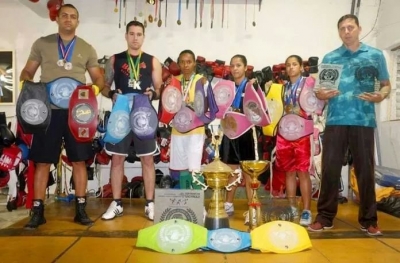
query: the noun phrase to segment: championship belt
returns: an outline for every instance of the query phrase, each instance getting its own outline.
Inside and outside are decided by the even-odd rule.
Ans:
[[[16,113],[18,122],[21,126],[25,134],[31,134],[36,133],[42,131],[46,131],[50,123],[51,119],[51,110],[50,103],[48,99],[48,95],[46,89],[46,85],[43,83],[36,83],[28,81],[24,81],[23,84],[22,89],[19,95],[16,107]]]
[[[308,115],[312,115],[310,114],[315,113],[318,115],[322,115],[323,110],[325,105],[324,101],[317,98],[314,92],[315,80],[313,77],[307,77],[305,81],[305,83],[301,91],[299,98],[299,104],[302,110],[304,110],[307,114]]]
[[[160,105],[158,113],[158,117],[159,121],[165,124],[169,124],[173,118],[176,113],[181,109],[182,103],[182,96],[181,83],[173,76],[169,85],[163,90],[159,104]]]
[[[247,83],[247,85],[244,93],[243,104],[243,111],[245,115],[252,124],[258,126],[264,126],[268,125],[271,121],[265,107],[265,98],[260,96],[253,87],[252,83]],[[264,100],[264,103],[261,101]]]
[[[195,94],[193,106],[194,111],[196,116],[205,124],[212,122],[215,118],[218,111],[218,107],[216,103],[212,89],[211,83],[210,82],[207,88],[207,96],[205,96],[205,93],[202,81],[202,79],[199,79],[196,83],[195,90]]]
[[[313,133],[314,126],[313,121],[314,120],[309,120],[299,116],[300,115],[294,114],[285,114],[281,119],[279,123],[279,127],[278,132],[283,138],[289,141],[294,141],[298,139],[309,135]]]
[[[74,79],[65,77],[63,77],[55,80],[46,84],[48,95],[49,98],[51,103],[56,106],[63,109],[67,109],[69,105],[69,101],[71,96],[74,91],[79,85],[83,85],[84,84]]]
[[[143,94],[139,94],[133,97],[133,104],[132,109],[130,115],[130,125],[132,130],[137,137],[141,140],[146,140],[155,139],[156,133],[158,126],[158,120],[157,113],[150,101],[148,96]]]
[[[231,81],[222,79],[214,86],[213,91],[216,103],[218,107],[218,111],[216,114],[216,118],[223,119],[227,111],[228,111],[232,104],[234,100],[235,94],[235,83]]]
[[[303,227],[297,224],[287,221],[273,221],[262,225],[254,229],[250,234],[252,244],[250,248],[260,250],[261,252],[284,253],[293,253],[302,251],[311,248],[312,246],[307,230]]]
[[[251,247],[251,243],[250,234],[246,232],[244,232],[229,228],[220,228],[222,229],[210,230],[208,231],[207,246],[208,247],[204,249],[209,249],[220,252],[224,253],[228,253],[241,251],[249,249]]]
[[[182,133],[186,133],[192,130],[201,126],[204,126],[204,123],[198,118],[193,110],[186,106],[182,106],[181,110],[176,113],[172,121],[172,125],[178,132]]]
[[[284,106],[283,97],[284,89],[284,85],[280,84],[274,84],[276,83],[272,84],[268,91],[266,95],[266,99],[268,106],[269,113],[271,120],[270,124],[262,128],[263,132],[264,135],[272,137],[276,135],[277,126],[284,112]]]
[[[129,100],[127,96],[121,94],[117,94],[116,102],[113,106],[111,113],[108,119],[107,125],[107,129],[104,138],[104,142],[115,144],[119,142],[128,135],[131,129],[129,122],[129,115],[130,111],[129,106]]]
[[[248,119],[244,114],[237,112],[229,111],[231,112],[226,113],[224,118],[221,121],[221,128],[224,134],[230,139],[235,139],[239,137],[249,130],[251,128],[254,126]]]
[[[78,86],[73,92],[69,101],[69,108],[68,125],[70,130],[76,141],[81,142],[85,142],[92,141],[95,135],[97,130],[98,118],[98,105],[96,97],[91,86]]]
[[[152,249],[159,252],[171,254],[184,254],[207,245],[207,236],[208,232],[206,228],[182,219],[173,219],[164,221],[147,228],[139,230],[136,245],[138,247],[144,247]]]

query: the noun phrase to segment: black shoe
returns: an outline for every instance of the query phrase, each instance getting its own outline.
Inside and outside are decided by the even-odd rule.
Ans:
[[[74,222],[81,223],[79,224],[90,226],[91,224],[92,226],[94,222],[89,218],[85,210],[86,205],[86,201],[84,202],[79,203],[79,199],[82,199],[80,198],[76,198],[76,215],[74,218]]]
[[[43,202],[39,202],[41,203],[37,206],[34,206],[31,211],[31,218],[29,222],[23,227],[28,230],[32,230],[36,229],[41,225],[46,223],[46,220],[44,216],[44,207]]]

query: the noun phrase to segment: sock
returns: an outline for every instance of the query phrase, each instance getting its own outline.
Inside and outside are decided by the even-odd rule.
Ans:
[[[154,200],[147,200],[146,198],[146,205],[147,207],[149,203],[154,202]]]
[[[122,200],[120,199],[114,199],[114,200],[117,204],[117,206],[122,206]]]
[[[226,202],[224,203],[230,206],[234,204],[230,202],[229,202]]]

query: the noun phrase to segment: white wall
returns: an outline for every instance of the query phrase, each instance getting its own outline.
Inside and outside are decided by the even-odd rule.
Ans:
[[[252,27],[253,15],[253,1],[248,1],[247,12],[247,26],[245,30],[245,1],[239,0],[230,0],[229,8],[225,5],[225,21],[224,28],[221,27],[221,15],[222,7],[220,1],[216,1],[215,12],[214,29],[210,29],[210,1],[206,1],[203,19],[203,27],[194,29],[194,0],[187,11],[183,4],[182,13],[182,26],[176,24],[178,0],[168,0],[168,16],[167,27],[157,27],[155,23],[149,24],[147,28],[144,50],[155,55],[162,62],[168,57],[176,58],[181,50],[189,48],[193,50],[195,54],[203,56],[210,60],[221,59],[229,63],[230,57],[237,53],[246,54],[250,65],[254,65],[256,69],[283,62],[286,57],[293,53],[298,54],[305,58],[312,56],[322,57],[325,53],[341,44],[337,35],[336,24],[339,17],[351,11],[351,0],[334,1],[330,0],[272,0],[264,1],[260,12],[256,9],[256,27]],[[58,26],[47,18],[46,1],[40,1],[36,4],[23,0],[1,0],[0,16],[4,22],[0,24],[0,49],[14,49],[16,53],[16,80],[25,63],[34,40],[41,36],[56,32]],[[79,10],[81,15],[78,35],[84,38],[96,48],[99,57],[122,51],[126,48],[123,24],[125,15],[122,15],[122,28],[118,28],[118,14],[113,12],[115,0],[70,0],[64,2],[74,4]],[[365,29],[369,31],[373,23],[376,10],[375,0],[363,0],[363,5],[360,12],[360,19]],[[134,17],[134,0],[127,0],[127,21]],[[1,106],[2,110],[6,110],[9,116],[14,115],[14,106]],[[374,44],[375,39],[372,33],[365,41]],[[138,0],[138,10],[144,5],[145,0]],[[165,5],[162,5],[162,19],[164,20]],[[154,9],[148,6],[147,11],[154,13]],[[110,103],[106,103],[106,108],[110,107]],[[39,74],[35,77],[38,81]]]
[[[385,51],[388,58],[390,57],[390,49],[400,45],[400,16],[397,14],[400,9],[400,1],[396,0],[384,0],[381,7],[376,34],[376,41],[377,47]],[[378,124],[378,128],[380,143],[380,149],[382,165],[393,168],[400,169],[400,137],[398,136],[400,129],[400,121],[383,121]],[[391,79],[392,87],[394,88],[396,84],[395,71],[394,73],[393,60],[389,64],[389,70],[391,70]],[[390,112],[390,106],[394,107],[394,104],[387,106],[382,105],[382,111]],[[395,98],[395,92],[393,92],[391,96],[393,101]]]

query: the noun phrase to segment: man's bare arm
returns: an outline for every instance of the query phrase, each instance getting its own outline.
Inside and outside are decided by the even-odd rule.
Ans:
[[[153,98],[151,99],[158,99],[160,98],[161,88],[162,82],[163,84],[162,77],[162,69],[161,64],[157,58],[153,57],[153,66],[152,79],[153,85],[155,92],[156,96]]]
[[[92,67],[87,69],[93,84],[97,86],[98,87],[100,92],[104,89],[104,80],[103,75],[101,71],[100,67]]]
[[[36,72],[40,65],[40,63],[36,61],[30,60],[28,60],[25,66],[21,72],[20,77],[19,76],[20,81],[28,80],[32,81]]]

